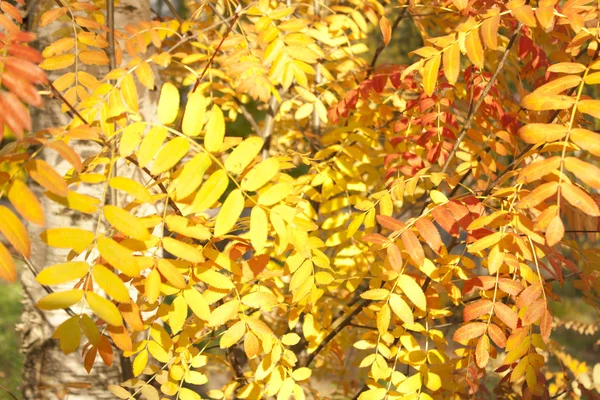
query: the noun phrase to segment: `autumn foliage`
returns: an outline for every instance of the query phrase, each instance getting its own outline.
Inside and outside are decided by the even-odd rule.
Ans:
[[[569,285],[588,303],[598,310],[600,253],[591,243],[597,239],[600,191],[600,103],[596,86],[600,81],[598,2],[590,0],[441,0],[388,2],[341,0],[302,2],[187,1],[190,17],[158,18],[111,32],[102,1],[61,1],[41,13],[40,27],[67,26],[49,46],[34,51],[35,37],[21,25],[22,6],[0,1],[1,120],[8,137],[0,152],[0,191],[14,207],[0,206],[0,231],[12,248],[0,245],[0,277],[13,281],[18,278],[12,254],[30,264],[31,243],[25,223],[45,226],[44,208],[30,186],[39,185],[47,198],[79,213],[97,215],[96,231],[70,226],[46,230],[41,237],[47,245],[71,250],[64,263],[37,267],[37,280],[49,293],[36,304],[42,310],[66,309],[66,320],[54,333],[65,353],[79,351],[88,372],[98,357],[109,366],[119,351],[132,360],[134,378],[108,388],[118,397],[200,399],[195,388],[208,384],[208,371],[218,368],[230,378],[223,387],[210,387],[209,398],[321,398],[320,388],[336,382],[335,396],[352,399],[539,398],[594,396],[594,384],[579,379],[592,372],[553,340],[553,329],[564,324],[551,313],[550,303],[561,300],[555,289]],[[379,65],[378,58],[396,39],[397,28],[410,19],[425,43],[411,53],[412,65]],[[29,107],[41,107],[43,101],[60,103],[69,123],[33,130]],[[140,113],[140,92],[145,89],[160,91],[155,120],[145,120]],[[73,167],[64,177],[40,155],[55,151]],[[83,159],[76,147],[83,142],[97,143],[98,153]],[[79,193],[85,185],[101,185],[100,199]],[[249,130],[232,136],[232,122],[247,120]],[[120,171],[138,169],[146,179],[135,180]],[[378,49],[365,45],[369,33],[378,37]],[[250,106],[266,111],[264,117],[249,110]]]

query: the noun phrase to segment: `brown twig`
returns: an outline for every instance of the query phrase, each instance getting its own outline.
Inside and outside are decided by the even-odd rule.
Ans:
[[[184,21],[182,19],[173,5],[170,1],[171,0],[162,0],[167,6],[173,15],[178,21],[180,24]]]
[[[109,67],[110,71],[116,69],[116,62],[115,39],[115,33],[114,0],[107,0],[106,3],[107,21],[108,35],[109,48],[108,46]]]
[[[376,63],[379,57],[383,51],[386,47],[386,45],[382,40],[377,48],[369,66],[369,70],[367,74],[367,78],[369,78],[373,72]],[[393,34],[399,24],[404,18],[406,15],[408,8],[403,8],[399,14],[393,22],[391,26],[391,36]]]

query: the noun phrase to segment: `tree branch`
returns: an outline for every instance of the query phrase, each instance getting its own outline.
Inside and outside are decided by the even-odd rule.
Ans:
[[[171,0],[162,0],[167,6],[173,15],[178,21],[180,24],[184,21],[182,19],[173,5],[170,1]]]
[[[367,78],[369,78],[373,72],[376,63],[379,57],[383,51],[386,47],[385,42],[381,41],[375,52],[375,53],[371,61],[369,66],[369,70],[367,74]],[[406,15],[408,8],[403,8],[399,14],[393,22],[391,26],[391,36],[393,34],[399,24],[403,19]]]

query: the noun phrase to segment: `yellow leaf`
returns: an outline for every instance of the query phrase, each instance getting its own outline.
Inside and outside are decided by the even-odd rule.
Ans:
[[[381,335],[384,335],[388,331],[391,319],[391,312],[390,307],[386,302],[381,308],[377,314],[376,319],[376,325],[378,330]]]
[[[389,299],[389,303],[392,310],[397,317],[401,319],[404,323],[409,324],[414,324],[414,317],[413,313],[411,309],[405,301],[396,293],[392,293]]]
[[[79,58],[82,63],[89,65],[108,65],[110,61],[105,52],[101,50],[85,50],[79,52]]]
[[[180,98],[179,92],[176,86],[170,82],[166,82],[162,87],[158,104],[157,116],[160,122],[164,124],[171,124],[177,117],[179,108]]]
[[[441,55],[438,53],[429,60],[425,62],[423,69],[423,79],[424,91],[427,96],[432,96],[435,90],[441,59]]]
[[[600,216],[600,210],[598,205],[590,195],[583,190],[576,186],[572,184],[567,182],[563,182],[560,186],[560,190],[563,197],[573,206],[579,208],[583,212],[593,217]]]
[[[31,251],[31,246],[27,230],[19,219],[11,210],[4,206],[0,206],[0,231],[14,248],[22,255],[29,259]]]
[[[112,301],[104,298],[95,293],[91,292],[87,292],[86,297],[87,303],[94,313],[104,320],[107,324],[115,326],[122,326],[123,322],[122,317],[117,308]]]
[[[183,296],[189,307],[196,316],[202,320],[208,321],[210,316],[210,309],[208,303],[200,293],[195,289],[193,288],[189,288],[183,291]]]
[[[600,156],[600,134],[586,129],[580,128],[575,128],[571,130],[570,139],[582,149],[587,151],[596,156]]]
[[[211,152],[219,152],[223,144],[225,133],[225,122],[224,118],[223,113],[219,107],[213,104],[210,117],[206,127],[206,132],[204,140],[205,149]]]
[[[137,89],[132,74],[127,74],[121,79],[120,86],[121,90],[121,94],[125,103],[131,111],[138,112],[139,110],[139,101]]]
[[[494,245],[501,240],[503,236],[503,232],[496,232],[481,238],[475,242],[469,245],[468,248],[469,252],[474,253],[481,251]]]
[[[178,258],[195,263],[202,263],[205,259],[202,253],[202,251],[195,246],[169,237],[163,237],[162,242],[164,249]]]
[[[31,159],[25,164],[25,168],[29,176],[40,185],[49,191],[59,196],[64,197],[68,196],[68,188],[64,179],[45,161],[38,159]]]
[[[175,287],[181,289],[186,288],[187,284],[182,274],[178,271],[176,267],[172,262],[172,260],[166,259],[159,259],[157,263],[157,267],[160,272],[167,280],[171,284]]]
[[[248,358],[251,359],[255,357],[259,354],[260,350],[260,344],[258,339],[254,333],[248,332],[246,335],[244,342],[244,350]]]
[[[501,17],[499,13],[494,16],[487,18],[482,22],[481,27],[481,34],[485,45],[488,49],[492,50],[496,50],[498,46],[498,30]]]
[[[188,139],[181,137],[177,137],[167,142],[159,152],[150,170],[153,175],[158,175],[172,168],[186,155],[189,150],[190,146]]]
[[[289,183],[279,183],[272,186],[260,194],[258,200],[258,204],[266,206],[270,206],[275,204],[283,200],[290,194],[293,189],[293,185]]]
[[[443,68],[444,74],[446,78],[451,85],[454,85],[458,79],[460,71],[460,49],[458,43],[454,43],[443,51]]]
[[[246,139],[236,147],[226,160],[224,165],[226,170],[236,175],[241,174],[245,169],[256,157],[258,155],[264,144],[264,140],[257,136],[253,136]]]
[[[107,221],[114,227],[126,235],[142,241],[149,240],[151,236],[145,226],[141,223],[140,219],[134,216],[124,209],[111,205],[106,205],[104,208],[104,215]]]
[[[144,202],[151,202],[151,197],[150,193],[146,187],[140,183],[136,181],[129,178],[118,176],[119,177],[114,177],[109,180],[109,185],[113,188],[124,192],[130,195],[139,201]]]
[[[145,126],[143,123],[133,123],[126,126],[119,142],[119,152],[121,156],[126,157],[132,154],[137,147],[140,143]]]
[[[399,278],[398,285],[406,295],[413,304],[418,308],[422,310],[426,310],[427,306],[426,298],[422,288],[419,286],[413,278],[407,275],[401,275]]]
[[[201,396],[195,392],[189,389],[185,388],[181,388],[179,391],[179,399],[182,400],[201,400]]]
[[[139,149],[137,153],[138,161],[140,167],[145,167],[155,156],[159,150],[167,136],[167,130],[163,127],[155,127],[157,126],[151,128],[142,141]]]
[[[69,190],[66,197],[57,196],[57,195],[49,191],[45,192],[45,196],[54,201],[60,204],[73,210],[81,212],[87,214],[95,214],[97,211],[97,205],[100,204],[100,200],[97,198],[79,193]]]
[[[23,181],[15,179],[8,189],[8,198],[14,207],[24,218],[33,223],[41,226],[45,226],[45,217],[43,208],[35,195],[31,191]]]
[[[154,80],[154,75],[152,70],[150,66],[147,62],[141,62],[134,71],[140,83],[148,89],[153,91],[155,87]]]
[[[187,237],[193,238],[204,241],[210,239],[211,234],[208,228],[202,224],[193,225],[189,219],[187,218],[176,215],[170,215],[166,217],[165,221],[169,230],[178,233]]]
[[[170,327],[173,334],[177,334],[182,330],[184,325],[187,318],[188,309],[187,304],[183,297],[177,296],[173,301],[171,305],[173,308],[168,314],[168,322]]]
[[[396,390],[400,393],[404,394],[411,393],[415,392],[421,388],[422,384],[422,378],[420,373],[417,373],[404,380],[398,385]]]
[[[242,303],[251,307],[258,308],[270,308],[280,303],[279,302],[276,296],[270,292],[266,290],[255,292],[245,295],[242,299]]]
[[[224,349],[232,346],[240,340],[246,332],[246,325],[243,321],[239,321],[234,324],[221,336],[220,343],[220,348]]]
[[[131,301],[128,289],[120,278],[107,268],[99,264],[95,264],[93,270],[93,276],[94,280],[106,293],[117,301],[123,303],[128,303]]]
[[[239,309],[239,300],[231,300],[213,310],[210,316],[208,323],[209,326],[216,327],[222,325],[228,321],[237,318],[237,314]]]
[[[216,218],[214,233],[215,237],[218,237],[224,235],[233,229],[244,208],[244,197],[242,193],[238,188],[232,191],[224,202]]]
[[[145,289],[144,293],[149,303],[152,304],[156,302],[160,294],[161,277],[157,269],[153,269],[147,277],[145,281]]]
[[[206,109],[208,102],[200,92],[194,92],[189,95],[183,118],[182,126],[182,130],[185,135],[194,137],[200,134],[204,125],[205,119]]]
[[[195,274],[197,278],[211,286],[218,289],[229,290],[234,288],[234,285],[230,278],[211,268],[201,268],[196,268]]]
[[[80,344],[81,334],[81,329],[79,325],[79,316],[73,316],[65,321],[60,325],[59,325],[51,337],[55,339],[59,339],[60,343],[61,351],[65,354],[69,354],[77,350]]]
[[[575,100],[573,97],[565,95],[550,95],[543,93],[539,93],[533,92],[522,99],[521,103],[525,109],[536,111],[554,110],[558,110],[571,108],[574,104]]]
[[[45,59],[40,65],[41,68],[45,70],[52,70],[50,71],[57,70],[67,68],[73,65],[75,61],[75,54],[62,54],[57,56]]]
[[[100,254],[110,265],[131,277],[136,277],[140,275],[140,270],[136,260],[132,255],[132,251],[111,239],[102,236],[98,238],[98,242],[97,247]]]
[[[56,285],[81,278],[87,274],[90,267],[87,262],[66,262],[68,263],[57,264],[43,269],[36,277],[37,282],[43,285]]]
[[[484,63],[484,52],[480,38],[479,34],[479,30],[476,28],[467,33],[465,37],[465,47],[467,55],[470,61],[476,66],[480,69],[483,69]]]
[[[17,278],[16,267],[13,259],[9,252],[4,245],[0,241],[0,279],[10,282],[15,282]]]
[[[62,309],[67,308],[77,303],[82,299],[84,291],[76,289],[78,290],[67,290],[67,291],[51,293],[39,300],[36,305],[39,309],[44,310],[51,310]]]
[[[600,119],[600,100],[581,100],[578,104],[578,111],[589,115],[597,119]]]
[[[191,208],[195,212],[201,212],[213,206],[223,194],[228,187],[229,181],[226,171],[219,169],[213,173],[201,187],[195,198]]]
[[[149,356],[148,350],[144,349],[137,355],[132,364],[132,368],[134,376],[136,377],[142,374],[148,362]]]
[[[272,179],[279,171],[280,165],[277,158],[269,158],[263,161],[251,170],[243,179],[241,185],[242,189],[248,191],[255,191],[259,189]]]
[[[268,221],[266,212],[260,207],[256,206],[251,210],[250,225],[250,237],[251,243],[257,253],[261,253],[265,246],[267,242],[268,236]]]
[[[49,246],[59,248],[69,248],[74,250],[75,252],[80,253],[84,251],[93,241],[95,237],[94,233],[78,228],[69,227],[65,228],[55,228],[47,230],[40,235],[41,239]]]
[[[185,198],[194,192],[199,187],[203,180],[206,170],[211,166],[212,162],[210,158],[207,154],[201,153],[196,155],[190,160],[185,162],[181,170],[181,172],[173,181],[173,185],[178,200]]]

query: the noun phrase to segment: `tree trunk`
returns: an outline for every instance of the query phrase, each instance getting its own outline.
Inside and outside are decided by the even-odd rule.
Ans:
[[[53,312],[42,312],[35,307],[35,303],[47,293],[35,280],[32,272],[24,270],[21,277],[24,294],[24,310],[20,327],[22,339],[21,349],[25,356],[22,391],[24,399],[62,399],[68,393],[68,400],[99,399],[111,399],[115,397],[107,389],[107,384],[119,384],[125,375],[121,369],[119,357],[115,353],[115,361],[111,367],[106,367],[98,357],[90,376],[84,370],[81,350],[65,356],[61,351],[58,341],[52,338],[53,331],[68,317],[64,309]],[[40,228],[30,224],[30,234],[32,241],[32,264],[38,272],[47,266],[65,262],[68,251],[46,246],[40,239],[39,234],[46,229],[75,226],[95,232],[98,215],[88,215],[67,209],[60,205],[47,199],[38,193],[45,210],[46,220],[46,228]],[[120,29],[129,24],[144,20],[150,20],[150,7],[149,0],[121,0],[115,7],[115,28]],[[69,120],[61,111],[61,105],[55,100],[47,99],[43,109],[32,110],[35,132],[49,127],[64,126]],[[155,99],[152,99],[148,91],[138,86],[140,102],[140,113],[149,120],[153,120]],[[63,176],[72,166],[51,151],[45,151],[41,156]],[[57,37],[53,34],[60,25],[56,24],[37,30],[40,51]],[[56,4],[51,0],[32,1],[34,5],[30,18],[34,18],[32,31],[37,29],[40,14]],[[99,151],[99,146],[81,141],[72,145],[83,159]],[[100,199],[102,194],[102,185],[87,185],[80,187],[77,191]],[[93,70],[85,68],[89,72],[100,78],[109,70],[104,67]],[[50,74],[50,80],[66,72],[62,70],[59,74]],[[87,383],[90,387],[82,388],[77,383]],[[66,290],[57,286],[57,290]]]

